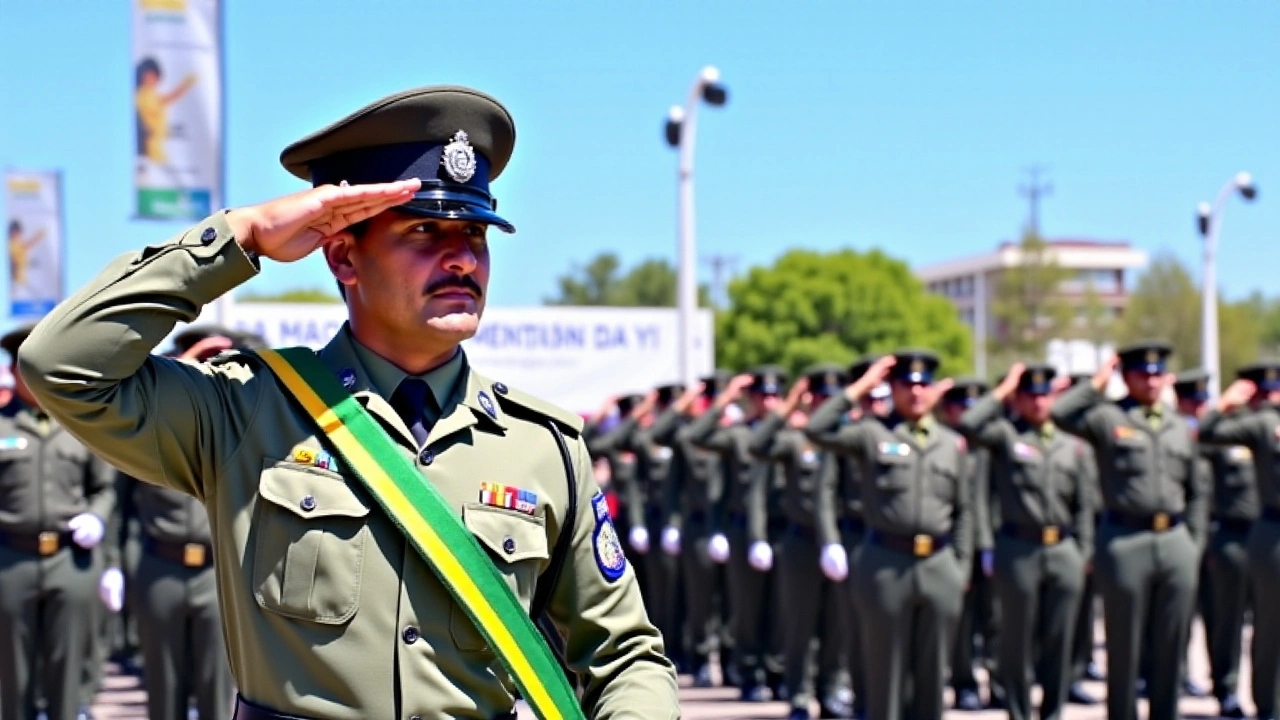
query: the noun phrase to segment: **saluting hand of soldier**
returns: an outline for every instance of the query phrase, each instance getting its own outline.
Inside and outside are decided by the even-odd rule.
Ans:
[[[924,412],[928,413],[940,402],[942,398],[955,384],[953,378],[946,378],[931,385],[927,389],[924,395]]]
[[[890,354],[877,359],[860,378],[848,386],[845,391],[845,395],[850,401],[855,403],[873,389],[885,381],[889,372],[896,363],[896,358]]]
[[[291,262],[301,259],[354,224],[409,201],[422,184],[420,179],[413,179],[387,183],[360,185],[323,185],[256,205],[229,211],[227,221],[241,246],[247,251],[281,262]]]
[[[1256,383],[1246,379],[1238,379],[1230,384],[1223,392],[1219,398],[1218,407],[1219,411],[1226,412],[1246,404],[1253,398],[1257,391]]]
[[[1120,364],[1120,356],[1113,354],[1108,360],[1101,364],[1101,365],[1092,378],[1091,382],[1094,388],[1099,391],[1105,390],[1111,379],[1116,369]]]
[[[998,400],[1003,402],[1013,394],[1017,387],[1026,369],[1026,364],[1019,362],[1013,364],[1006,375],[1002,380],[993,390],[993,396]]]

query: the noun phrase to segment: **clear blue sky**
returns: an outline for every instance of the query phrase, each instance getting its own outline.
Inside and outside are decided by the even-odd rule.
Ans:
[[[384,94],[421,84],[464,83],[493,93],[511,108],[519,128],[515,157],[494,188],[504,213],[520,230],[513,238],[495,233],[491,304],[532,306],[553,290],[555,276],[601,251],[616,250],[628,264],[653,256],[675,258],[675,155],[661,139],[662,120],[703,64],[718,64],[730,89],[729,107],[702,113],[697,154],[699,252],[738,256],[740,269],[769,262],[787,248],[881,247],[916,266],[982,250],[1016,235],[1028,212],[1016,190],[1026,165],[1044,163],[1054,188],[1042,207],[1042,227],[1049,236],[1129,240],[1152,254],[1168,248],[1198,268],[1194,210],[1238,170],[1253,171],[1261,190],[1257,204],[1230,203],[1223,231],[1219,283],[1229,297],[1277,289],[1280,226],[1280,3],[1257,0],[1230,2],[929,2],[703,0],[699,2],[615,3],[227,0],[228,202],[243,205],[301,188],[277,163],[287,143]],[[132,126],[129,3],[124,0],[0,0],[0,165],[65,170],[71,289],[83,285],[113,256],[169,236],[178,225],[130,221]],[[273,266],[245,287],[256,291],[332,284],[318,257],[293,267]]]

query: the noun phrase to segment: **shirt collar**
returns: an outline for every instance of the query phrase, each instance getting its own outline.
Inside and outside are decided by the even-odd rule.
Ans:
[[[410,375],[392,363],[365,346],[352,333],[351,342],[358,360],[369,378],[375,392],[386,398],[390,398],[402,381]],[[438,407],[443,409],[455,390],[464,365],[464,355],[459,347],[450,359],[443,364],[423,374],[413,376],[426,382]]]

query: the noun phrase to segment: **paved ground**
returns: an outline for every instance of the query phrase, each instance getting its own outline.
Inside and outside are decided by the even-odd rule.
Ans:
[[[765,703],[749,704],[736,702],[736,692],[731,688],[692,689],[690,677],[682,677],[681,701],[683,719],[690,720],[735,718],[741,720],[785,718],[789,707],[783,703]],[[145,705],[145,692],[141,689],[137,678],[120,674],[118,668],[110,666],[103,691],[93,709],[96,720],[146,720]],[[1197,624],[1193,632],[1192,651],[1189,661],[1192,677],[1203,686],[1208,686],[1207,659],[1204,654],[1202,628]],[[1217,703],[1210,699],[1185,698],[1181,705],[1184,720],[1194,720],[1217,717]],[[1089,707],[1070,705],[1064,720],[1106,720],[1105,708],[1100,705]],[[945,720],[985,720],[1008,717],[1003,711],[966,712],[948,711]],[[1241,696],[1247,712],[1252,712],[1247,656],[1249,639],[1246,634],[1245,647],[1246,657],[1242,664]],[[1104,697],[1104,683],[1087,683],[1090,692],[1100,698]],[[520,713],[521,720],[534,720],[533,714],[525,710]],[[1146,717],[1145,703],[1140,701],[1139,716]],[[1100,650],[1096,655],[1101,663],[1106,658]]]

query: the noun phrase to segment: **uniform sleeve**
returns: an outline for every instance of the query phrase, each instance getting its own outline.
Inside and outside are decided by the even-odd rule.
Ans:
[[[680,420],[682,415],[671,406],[658,415],[654,422],[649,429],[649,436],[655,444],[668,447],[673,447],[677,441],[677,434],[680,428]]]
[[[732,453],[736,448],[731,434],[724,428],[720,426],[720,421],[723,416],[723,410],[712,407],[689,423],[683,431],[692,444],[701,448],[724,455]]]
[[[134,491],[137,481],[125,473],[116,471],[114,481],[116,492],[116,509],[107,525],[107,529],[103,545],[105,549],[104,558],[107,567],[123,568],[123,550],[128,540],[129,522],[135,512]]]
[[[861,434],[858,428],[858,423],[849,424],[841,422],[852,409],[854,404],[842,393],[826,400],[811,415],[804,431],[806,436],[814,445],[827,450],[848,455],[857,453],[861,445]]]
[[[839,528],[837,527],[836,496],[840,480],[839,461],[832,452],[822,452],[818,481],[814,488],[815,497],[814,502],[817,530],[820,543],[826,545],[840,542]]]
[[[578,513],[568,560],[548,606],[549,617],[566,633],[565,656],[568,665],[584,679],[582,704],[586,717],[592,720],[674,720],[679,717],[675,668],[664,655],[664,640],[647,616],[633,569],[628,562],[621,575],[612,581],[605,571],[596,542],[607,542],[607,534],[597,535],[597,521],[592,500],[598,493],[593,482],[578,482]],[[579,441],[573,451],[577,477],[590,479],[593,467],[584,443]]]
[[[1052,421],[1064,431],[1085,440],[1095,447],[1106,439],[1111,423],[1102,411],[1106,397],[1091,384],[1083,382],[1069,389],[1055,400],[1051,413]]]
[[[1097,468],[1092,449],[1080,441],[1076,441],[1077,483],[1073,518],[1077,543],[1086,562],[1092,558],[1095,540],[1095,515],[1101,492],[1097,488],[1098,478]]]
[[[115,483],[116,469],[95,454],[91,453],[85,469],[85,488],[89,511],[107,524],[116,510],[117,502]]]
[[[1272,440],[1269,414],[1240,410],[1224,414],[1215,409],[1206,414],[1199,424],[1198,437],[1199,442],[1210,445],[1246,445],[1257,454],[1261,447]]]
[[[611,453],[625,451],[627,441],[635,429],[637,422],[634,418],[626,418],[610,431],[601,433],[597,425],[592,425],[592,432],[588,433],[585,428],[583,434],[592,457],[600,457]]]
[[[1196,451],[1187,459],[1186,478],[1186,501],[1185,510],[1187,527],[1198,546],[1203,550],[1207,543],[1210,504],[1212,492],[1212,471],[1200,452]]]
[[[744,503],[747,517],[747,533],[749,542],[768,542],[769,491],[777,466],[770,463],[754,463]]]
[[[685,483],[688,482],[686,464],[682,447],[674,447],[666,481],[664,485],[664,497],[662,503],[664,510],[664,526],[669,526],[679,529],[682,525],[681,500]]]
[[[963,568],[969,568],[974,554],[975,535],[974,524],[975,520],[973,504],[973,485],[967,473],[961,473],[957,478],[956,499],[953,506],[952,535],[954,539],[956,555]],[[967,465],[969,456],[967,452],[962,452],[961,457]],[[956,437],[957,442],[963,442],[960,438]]]
[[[1013,429],[1002,415],[1002,404],[989,392],[962,414],[957,428],[970,442],[983,447],[995,449],[1008,444]]]
[[[183,363],[150,354],[179,321],[194,321],[204,305],[257,274],[257,267],[236,242],[222,212],[165,242],[118,258],[86,286],[60,304],[38,324],[18,354],[18,371],[43,408],[94,452],[113,465],[141,479],[170,487],[204,498],[222,460],[232,454],[253,410],[252,374],[245,366],[229,365],[216,370],[211,365]]]
[[[754,458],[768,462],[775,462],[784,461],[793,457],[796,449],[796,444],[781,441],[784,435],[781,431],[785,423],[785,419],[776,413],[769,412],[760,422],[752,432],[748,444],[748,450]]]
[[[979,450],[973,450],[968,455],[971,468],[970,481],[976,549],[980,551],[994,548],[989,453]]]

